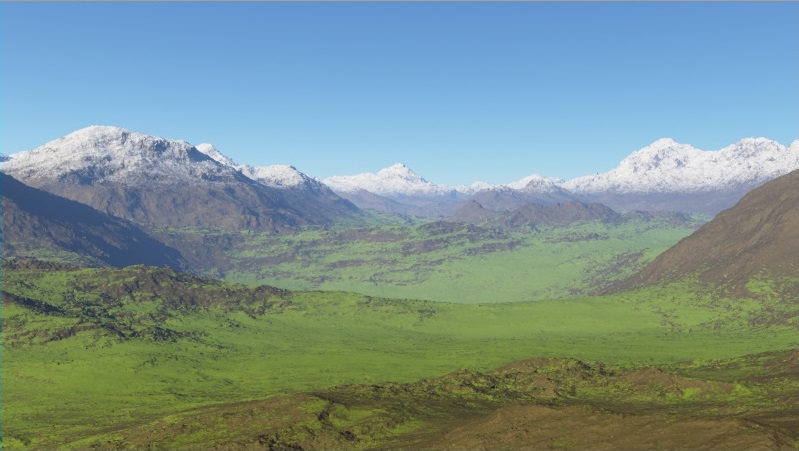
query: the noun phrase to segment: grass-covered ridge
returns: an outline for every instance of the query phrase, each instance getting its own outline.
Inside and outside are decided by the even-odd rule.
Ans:
[[[464,367],[479,372],[529,357],[552,357],[599,361],[622,369],[687,361],[716,359],[797,347],[799,307],[781,287],[788,286],[763,279],[753,282],[757,292],[747,299],[729,299],[712,289],[687,282],[603,297],[497,304],[469,305],[412,300],[392,300],[342,292],[293,292],[267,287],[254,288],[141,266],[118,270],[41,268],[36,265],[5,266],[3,273],[3,439],[5,448],[55,448],[95,437],[109,437],[112,431],[156,421],[164,416],[203,406],[262,400],[273,395],[306,392],[346,384],[410,383],[418,379],[436,377]]]
[[[158,233],[170,244],[185,250],[184,254],[204,274],[253,285],[266,284],[297,290],[319,290],[350,291],[380,297],[421,299],[462,303],[516,302],[528,300],[579,297],[631,275],[667,248],[695,230],[701,219],[675,222],[660,218],[629,219],[623,222],[608,224],[597,221],[575,223],[566,227],[531,227],[511,231],[456,222],[436,221],[419,224],[386,224],[325,230],[317,229],[283,235],[244,231],[240,233],[222,232],[212,233],[189,230],[163,230]]]

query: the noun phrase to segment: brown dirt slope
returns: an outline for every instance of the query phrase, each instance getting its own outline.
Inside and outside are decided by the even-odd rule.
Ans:
[[[794,276],[799,274],[799,171],[795,171],[761,186],[750,192],[733,207],[722,212],[718,216],[659,256],[638,274],[614,287],[614,291],[676,279],[695,274],[703,281],[738,286],[742,286],[753,276],[763,273],[770,276]]]

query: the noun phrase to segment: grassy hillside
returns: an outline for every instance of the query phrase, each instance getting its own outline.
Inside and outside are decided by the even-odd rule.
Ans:
[[[481,227],[463,223],[435,222],[419,225],[388,225],[328,230],[313,230],[291,235],[279,235],[251,232],[210,234],[206,232],[173,230],[159,232],[169,244],[184,250],[184,256],[205,274],[254,285],[267,284],[289,289],[351,291],[373,296],[422,299],[458,303],[512,302],[581,296],[631,275],[663,251],[693,231],[700,221],[675,224],[661,219],[629,220],[621,224],[586,222],[565,227],[531,228],[523,232]]]
[[[443,376],[405,383],[364,384],[340,386],[308,393],[277,396],[258,401],[232,403],[189,409],[145,422],[123,425],[95,436],[70,443],[68,447],[199,449],[412,449],[708,449],[731,450],[764,449],[796,449],[799,444],[799,421],[797,406],[790,400],[799,393],[799,352],[767,353],[701,365],[679,364],[663,370],[652,367],[631,370],[612,365],[568,359],[529,359],[488,371],[458,370]],[[694,376],[702,373],[713,373],[709,379]]]
[[[686,282],[605,297],[496,304],[469,305],[410,300],[390,300],[341,292],[292,292],[266,287],[254,288],[145,267],[121,269],[38,269],[36,265],[7,267],[3,271],[2,343],[3,347],[3,446],[9,449],[86,448],[96,439],[106,447],[137,447],[125,430],[136,430],[156,421],[168,421],[173,427],[190,409],[262,400],[274,395],[307,392],[345,384],[410,383],[418,379],[439,376],[463,367],[480,372],[528,357],[564,357],[604,362],[620,371],[650,365],[673,365],[682,361],[704,361],[799,347],[799,307],[781,287],[793,286],[776,280],[753,280],[754,294],[749,299],[726,299],[715,289]],[[169,442],[169,447],[196,448],[198,435],[186,442]],[[408,423],[408,432],[424,422]]]

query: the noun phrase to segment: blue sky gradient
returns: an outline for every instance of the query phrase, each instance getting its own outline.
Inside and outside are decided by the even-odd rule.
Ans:
[[[665,136],[708,150],[715,150],[749,136],[762,136],[788,144],[799,137],[799,3],[497,3],[477,2],[455,3],[55,3],[3,3],[0,7],[0,150],[6,154],[29,149],[91,124],[113,125],[197,144],[208,141],[239,162],[259,165],[290,164],[314,177],[371,172],[400,161],[436,183],[509,182],[533,173],[568,178],[608,170],[631,152]]]

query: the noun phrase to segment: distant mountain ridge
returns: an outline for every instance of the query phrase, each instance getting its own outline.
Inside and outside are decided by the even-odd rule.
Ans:
[[[400,163],[374,173],[331,177],[322,180],[337,192],[365,208],[370,205],[362,201],[365,192],[394,201],[423,198],[428,202],[451,203],[455,200],[463,202],[475,200],[488,209],[508,210],[526,203],[551,203],[577,200],[592,203],[601,203],[618,210],[668,210],[714,214],[731,206],[747,192],[761,184],[799,168],[799,139],[787,147],[777,142],[763,138],[747,138],[718,151],[705,151],[668,139],[661,139],[633,153],[608,172],[565,180],[534,174],[512,183],[499,185],[482,182],[466,185],[449,186],[431,183]],[[376,205],[374,199],[370,199],[372,206]]]
[[[671,139],[662,139],[633,153],[622,161],[617,167],[606,173],[576,178],[564,183],[564,188],[577,193],[617,192],[622,193],[652,193],[716,191],[763,183],[786,173],[793,169],[799,169],[799,140],[788,147],[764,138],[747,138],[718,151],[703,151],[688,145],[678,143]]]
[[[799,167],[799,139],[787,146],[764,138],[747,138],[717,151],[705,151],[665,138],[633,152],[610,171],[566,180],[534,174],[507,184],[476,182],[469,185],[444,185],[431,182],[400,163],[373,173],[315,179],[288,165],[255,166],[239,164],[209,144],[192,145],[186,142],[159,138],[116,127],[92,126],[75,132],[31,151],[4,156],[3,171],[29,184],[94,206],[104,211],[138,221],[154,219],[126,214],[122,208],[113,208],[111,199],[98,200],[96,192],[89,195],[81,187],[93,186],[93,191],[109,190],[114,184],[138,187],[164,183],[206,187],[230,184],[237,187],[232,203],[238,205],[238,213],[222,206],[228,218],[245,215],[239,220],[225,220],[221,227],[291,228],[304,224],[326,224],[338,216],[355,214],[357,207],[393,213],[421,216],[450,216],[472,200],[491,211],[509,211],[527,204],[549,204],[575,201],[604,204],[618,211],[674,211],[713,214],[731,206],[753,188]],[[163,226],[196,226],[209,225],[197,218]],[[131,193],[122,193],[115,189],[101,197],[130,197]],[[240,192],[243,186],[252,186],[253,182],[262,187],[254,188],[259,194]],[[272,213],[260,212],[258,205],[271,205]],[[135,210],[141,206],[129,199],[125,206]],[[227,195],[215,192],[209,196],[220,199]]]

